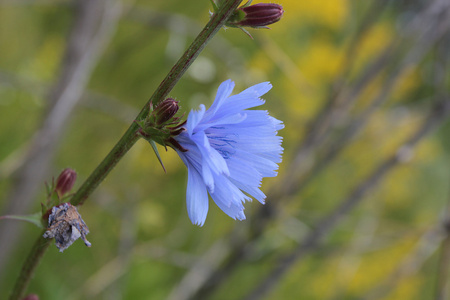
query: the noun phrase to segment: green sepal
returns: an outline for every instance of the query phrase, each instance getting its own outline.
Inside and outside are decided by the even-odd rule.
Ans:
[[[144,139],[149,142],[154,152],[164,171],[165,172],[167,171],[166,170],[163,164],[161,157],[157,148],[156,143],[157,142],[165,146],[163,140],[159,141],[158,139],[155,143],[155,140],[151,136],[155,136],[150,133],[157,132],[155,133],[160,133],[157,129],[155,132],[155,129],[146,127],[146,125],[145,121],[136,121],[138,120],[134,121],[140,126],[140,130],[138,132],[139,135]],[[145,127],[147,130],[144,130]],[[155,137],[159,138],[158,136]]]
[[[226,26],[235,27],[237,26],[232,26],[235,24],[243,20],[246,16],[245,12],[241,10],[235,10],[228,19],[226,23],[225,24]]]
[[[3,219],[10,219],[22,221],[26,221],[31,223],[35,225],[41,229],[45,228],[42,222],[42,215],[40,212],[29,215],[10,215],[0,216],[0,220]]]
[[[244,28],[241,26],[237,26],[237,28],[238,28],[244,32],[246,34],[252,39],[253,39],[252,35]]]
[[[165,173],[166,173],[166,170],[164,166],[158,150],[155,141],[154,141],[150,139],[146,139],[150,144],[152,147],[154,152],[162,167]]]

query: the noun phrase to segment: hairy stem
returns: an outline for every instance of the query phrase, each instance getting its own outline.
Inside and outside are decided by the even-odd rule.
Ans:
[[[144,106],[136,118],[136,120],[140,120],[146,117],[149,112],[149,102],[158,103],[164,99],[210,40],[221,28],[229,17],[243,0],[225,0],[221,4],[218,10],[212,15],[210,20],[203,29],[190,46],[170,71]],[[140,138],[136,131],[140,128],[134,121],[118,142],[110,152],[85,181],[75,194],[70,201],[72,205],[81,205],[92,193],[121,159],[136,142]],[[34,245],[25,261],[10,297],[11,300],[21,299],[26,291],[27,286],[38,263],[48,247],[50,240],[43,239],[41,231],[39,238]]]

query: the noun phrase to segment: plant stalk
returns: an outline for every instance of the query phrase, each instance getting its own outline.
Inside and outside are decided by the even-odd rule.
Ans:
[[[217,11],[211,16],[210,20],[170,71],[144,106],[136,118],[136,120],[142,120],[148,115],[150,102],[154,103],[158,103],[165,99],[178,81],[204,48],[209,41],[222,27],[230,16],[243,0],[225,0],[220,5]],[[120,160],[137,141],[140,137],[137,133],[139,126],[134,121],[110,152],[85,181],[70,200],[70,203],[75,206],[82,205]],[[44,232],[41,232],[39,238],[35,243],[23,265],[10,297],[10,300],[18,300],[23,297],[29,282],[39,262],[49,245],[51,241],[42,237]]]

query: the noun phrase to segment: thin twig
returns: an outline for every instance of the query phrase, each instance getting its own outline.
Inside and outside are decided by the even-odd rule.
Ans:
[[[442,223],[442,225],[445,235],[445,237],[441,243],[439,256],[438,260],[435,299],[440,300],[450,299],[450,190],[448,190],[448,197]],[[449,70],[450,64],[450,39],[443,39],[436,51],[436,58],[434,64],[434,70],[438,70],[434,74],[434,82],[435,86],[443,96],[449,96],[449,87],[446,81],[450,74]]]
[[[300,191],[314,176],[308,174],[316,174],[326,166],[328,162],[333,160],[348,143],[364,126],[368,122],[369,118],[387,99],[403,72],[407,71],[411,66],[421,61],[434,45],[448,33],[450,24],[449,20],[450,8],[441,6],[440,0],[433,3],[427,10],[415,17],[405,26],[410,32],[403,32],[404,39],[414,39],[402,43],[400,39],[394,39],[367,69],[351,89],[345,89],[334,98],[330,98],[323,110],[314,121],[312,127],[303,141],[293,161],[292,167],[288,171],[286,176],[287,180],[282,193],[288,196]],[[391,69],[384,81],[383,87],[371,104],[352,121],[342,135],[334,140],[333,145],[323,145],[332,133],[333,126],[342,120],[349,119],[349,112],[363,90],[381,71]],[[305,165],[305,161],[310,161],[313,153],[319,146],[326,150],[325,159],[321,159],[318,163]],[[399,63],[395,62],[404,49],[408,50]],[[441,14],[437,16],[433,13],[437,7],[442,8]],[[313,169],[307,174],[308,166]]]
[[[439,244],[444,238],[445,231],[441,223],[428,230],[423,234],[417,243],[416,247],[400,262],[398,267],[375,287],[369,291],[364,293],[364,297],[361,297],[362,300],[372,300],[381,299],[387,296],[392,289],[397,286],[400,281],[406,277],[415,274],[420,268],[436,251],[439,247]],[[448,264],[446,267],[448,270]]]

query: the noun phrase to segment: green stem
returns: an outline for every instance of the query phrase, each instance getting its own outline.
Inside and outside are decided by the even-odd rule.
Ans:
[[[11,295],[10,294],[10,299],[21,299],[24,295],[25,290],[36,268],[38,263],[47,249],[52,240],[43,238],[44,230],[43,230],[34,244],[27,258],[22,267],[21,272],[19,276],[16,281],[14,288]]]
[[[150,98],[136,118],[137,121],[145,118],[149,112],[149,102],[158,103],[166,98],[169,93],[185,72],[197,57],[209,41],[222,27],[230,16],[243,0],[225,0],[221,4],[210,20],[183,55],[174,66]],[[120,160],[136,142],[139,138],[137,132],[139,127],[134,121],[118,142],[104,159],[86,180],[71,199],[71,204],[76,205],[82,205],[85,201],[104,179]],[[38,263],[48,247],[51,240],[42,238],[43,232],[41,232],[40,236],[31,250],[22,268],[9,300],[16,300],[22,298],[34,271]]]

